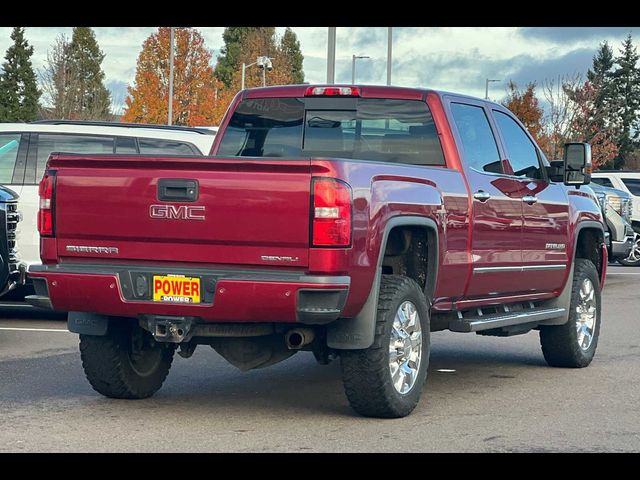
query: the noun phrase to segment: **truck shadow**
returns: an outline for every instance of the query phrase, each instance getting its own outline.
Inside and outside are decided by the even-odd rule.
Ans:
[[[47,403],[48,408],[67,408],[71,406],[93,413],[93,409],[114,413],[125,409],[130,414],[172,415],[177,408],[184,418],[209,414],[254,417],[264,415],[293,416],[301,414],[355,416],[344,395],[338,360],[327,366],[318,366],[310,353],[298,354],[279,364],[265,369],[242,372],[228,364],[209,348],[200,347],[191,359],[186,360],[176,356],[172,370],[162,389],[153,398],[137,401],[116,400],[104,398],[92,390],[85,378],[78,353],[63,353],[37,358],[7,360],[0,362],[0,377],[9,380],[0,384],[0,405],[18,407],[22,404]],[[528,376],[548,376],[550,372],[559,370],[546,367],[541,353],[510,348],[500,351],[490,348],[460,348],[460,345],[439,342],[433,348],[425,393],[431,406],[447,397],[480,392],[491,394],[492,390],[527,381]],[[439,372],[440,368],[454,371],[447,373]],[[544,373],[534,373],[544,368]]]

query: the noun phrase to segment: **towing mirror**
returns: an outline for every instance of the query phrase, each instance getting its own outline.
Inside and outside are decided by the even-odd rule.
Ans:
[[[577,186],[589,184],[591,180],[592,159],[591,158],[591,146],[587,143],[566,143],[564,149],[564,184]]]

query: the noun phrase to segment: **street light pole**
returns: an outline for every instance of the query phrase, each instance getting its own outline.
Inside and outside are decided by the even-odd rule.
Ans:
[[[167,124],[172,126],[173,102],[173,94],[174,72],[174,27],[170,27],[170,62],[169,83],[169,87],[168,120]]]
[[[489,93],[489,83],[492,82],[499,82],[502,80],[496,79],[492,79],[486,78],[485,98],[485,99],[489,99],[488,91]]]
[[[335,63],[336,41],[336,27],[328,27],[328,41],[327,64],[327,84],[331,84],[335,83]]]
[[[388,38],[387,61],[387,85],[391,85],[392,58],[392,28],[394,27],[388,27]]]
[[[245,86],[245,77],[246,65],[243,61],[242,65],[241,78],[241,90],[243,90]]]
[[[352,84],[355,84],[355,68],[356,60],[359,59],[367,59],[371,57],[367,56],[356,56],[354,53],[352,56]]]

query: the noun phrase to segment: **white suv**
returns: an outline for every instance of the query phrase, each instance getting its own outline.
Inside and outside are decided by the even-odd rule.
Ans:
[[[630,193],[634,198],[631,219],[634,230],[640,234],[640,172],[634,171],[613,171],[600,171],[592,173],[592,182],[597,183],[603,186],[615,188]]]
[[[198,156],[209,154],[216,133],[215,129],[172,126],[132,124],[109,122],[59,121],[40,121],[29,123],[0,123],[0,185],[7,187],[19,195],[18,209],[23,217],[17,228],[17,249],[20,260],[28,265],[40,263],[39,250],[39,235],[37,230],[38,184],[43,175],[47,159],[52,152],[95,154],[105,153]]]

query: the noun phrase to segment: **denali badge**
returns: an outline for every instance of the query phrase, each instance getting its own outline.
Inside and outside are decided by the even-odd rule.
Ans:
[[[297,262],[299,261],[299,257],[295,256],[296,257],[288,256],[279,256],[263,255],[265,256],[261,256],[261,260],[264,261],[270,261],[291,262]]]
[[[109,254],[118,254],[120,250],[116,247],[112,247],[90,246],[82,246],[66,245],[66,252],[81,253]]]
[[[566,248],[566,244],[564,243],[546,243],[545,249],[555,250],[565,250]]]
[[[165,219],[197,220],[205,220],[205,206],[186,206],[164,205],[151,205],[149,209],[150,218]]]

